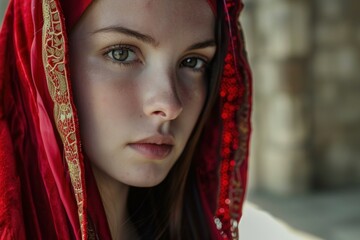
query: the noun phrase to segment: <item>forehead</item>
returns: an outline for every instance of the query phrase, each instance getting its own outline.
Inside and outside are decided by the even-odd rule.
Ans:
[[[86,11],[81,20],[83,27],[90,31],[114,25],[122,25],[153,35],[161,35],[165,30],[171,33],[185,32],[190,30],[197,29],[199,34],[203,33],[206,35],[213,34],[212,30],[215,24],[215,18],[211,9],[206,0],[95,0]]]

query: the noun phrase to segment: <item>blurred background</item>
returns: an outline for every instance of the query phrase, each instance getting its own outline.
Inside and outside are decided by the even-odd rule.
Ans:
[[[245,9],[241,17],[254,78],[254,92],[253,133],[251,145],[249,190],[247,196],[250,203],[267,212],[292,229],[305,234],[299,239],[314,239],[304,236],[308,234],[320,239],[333,240],[360,240],[360,10],[360,0],[245,0]],[[8,0],[0,0],[0,20]],[[268,236],[263,239],[272,240],[289,239],[285,237],[272,238]],[[253,225],[258,226],[261,221],[256,220]],[[271,224],[266,224],[265,228],[272,228]]]
[[[360,240],[360,13],[360,0],[245,0],[245,8],[241,17],[254,79],[254,91],[253,132],[250,162],[250,180],[248,197],[250,201],[292,227],[326,240]]]

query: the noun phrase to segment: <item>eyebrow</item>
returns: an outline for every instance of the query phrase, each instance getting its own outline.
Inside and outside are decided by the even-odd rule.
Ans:
[[[101,32],[113,32],[125,34],[135,38],[146,43],[147,43],[157,47],[158,43],[155,39],[150,36],[121,26],[112,26],[108,27],[102,28],[93,32],[93,34],[95,34]]]
[[[216,47],[216,45],[215,40],[211,39],[209,40],[207,40],[202,42],[196,43],[190,46],[187,50],[192,50],[205,48],[210,47]]]
[[[150,36],[131,29],[120,26],[111,26],[103,28],[102,28],[95,31],[92,33],[95,34],[101,32],[112,32],[121,33],[137,39],[141,41],[151,45],[155,47],[159,45],[159,44],[155,39]],[[186,50],[202,49],[200,48],[215,47],[216,45],[215,40],[211,39],[209,40],[208,40],[193,44]]]

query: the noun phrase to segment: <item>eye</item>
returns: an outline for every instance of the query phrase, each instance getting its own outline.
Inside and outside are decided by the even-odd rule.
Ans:
[[[125,64],[129,64],[133,62],[140,61],[134,50],[131,49],[131,48],[123,46],[116,46],[106,52],[106,56],[113,60],[113,61]]]
[[[183,60],[180,65],[181,67],[185,67],[193,69],[199,71],[197,70],[202,70],[206,68],[207,64],[208,63],[204,60],[200,58],[196,57],[190,57]]]

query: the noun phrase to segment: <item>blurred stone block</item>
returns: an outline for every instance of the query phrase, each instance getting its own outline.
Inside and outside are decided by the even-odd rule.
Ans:
[[[259,33],[259,43],[260,53],[271,56],[276,59],[284,59],[290,57],[297,57],[306,55],[308,53],[311,39],[310,36],[309,20],[310,20],[308,5],[303,1],[265,1],[259,5],[256,15]]]

